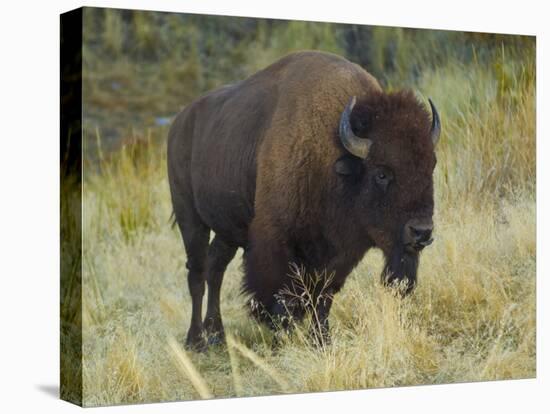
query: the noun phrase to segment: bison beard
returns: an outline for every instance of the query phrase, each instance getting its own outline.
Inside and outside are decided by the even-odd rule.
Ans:
[[[416,285],[417,271],[419,262],[419,252],[408,252],[403,245],[399,245],[394,248],[386,259],[386,263],[381,276],[382,278],[382,282],[387,286],[397,286],[399,291],[402,296],[405,296],[412,292],[412,291]]]

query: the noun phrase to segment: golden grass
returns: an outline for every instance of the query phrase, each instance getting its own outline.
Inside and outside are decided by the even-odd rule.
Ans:
[[[382,257],[378,251],[371,251],[350,276],[342,292],[336,296],[331,316],[332,344],[315,350],[305,339],[306,327],[299,326],[295,335],[282,339],[277,349],[272,348],[272,334],[248,317],[240,292],[240,255],[228,266],[222,291],[222,309],[229,347],[218,347],[205,354],[186,353],[180,348],[189,323],[190,299],[187,290],[184,252],[179,233],[169,225],[171,207],[166,176],[165,137],[153,134],[101,159],[99,169],[88,169],[84,180],[83,203],[83,345],[84,404],[89,406],[120,403],[335,390],[534,377],[536,368],[535,257],[536,253],[535,162],[535,81],[524,74],[534,69],[528,58],[523,65],[504,76],[498,65],[466,67],[454,62],[433,71],[426,71],[420,81],[423,93],[432,97],[440,109],[444,132],[437,152],[436,187],[435,243],[422,254],[418,287],[413,295],[401,301],[379,285]],[[95,137],[95,131],[85,131]]]
[[[201,398],[206,399],[212,398],[213,396],[206,382],[194,366],[186,351],[181,348],[181,347],[174,338],[169,338],[168,343],[167,350],[173,352],[178,367],[184,376],[190,380],[193,386]]]
[[[279,386],[281,392],[289,392],[291,388],[288,383],[280,373],[272,366],[254,352],[242,344],[237,341],[230,335],[227,338],[227,345],[229,349],[235,349],[239,351],[242,355],[250,361],[259,369],[272,378],[275,383]],[[236,363],[234,367],[237,367]]]

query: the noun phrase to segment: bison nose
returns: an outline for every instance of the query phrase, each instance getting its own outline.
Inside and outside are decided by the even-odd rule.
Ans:
[[[431,237],[432,231],[432,229],[421,229],[413,227],[411,229],[414,239],[415,242],[420,243],[424,243],[428,241]]]
[[[404,241],[407,246],[413,249],[418,251],[431,244],[433,240],[432,238],[433,224],[431,220],[426,221],[426,220],[420,221],[422,220],[413,219],[408,222],[405,226],[404,233]]]

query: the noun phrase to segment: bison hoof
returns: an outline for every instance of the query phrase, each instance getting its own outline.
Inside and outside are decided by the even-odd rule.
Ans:
[[[309,333],[309,338],[310,342],[314,347],[318,348],[322,348],[327,347],[331,345],[331,337],[329,332],[322,331],[321,333],[318,329],[312,329]]]
[[[190,351],[199,352],[201,353],[207,351],[207,342],[202,332],[198,333],[190,330],[187,336],[185,344],[185,348]]]
[[[211,317],[207,316],[204,321],[203,325],[205,329],[207,341],[208,345],[219,345],[225,343],[225,338],[223,325],[220,317]]]
[[[331,338],[329,335],[321,337],[317,335],[316,335],[312,337],[312,344],[317,348],[323,348],[328,347],[332,344]]]
[[[223,332],[216,332],[218,333],[209,334],[207,340],[208,346],[219,346],[224,344],[225,342],[225,338]]]

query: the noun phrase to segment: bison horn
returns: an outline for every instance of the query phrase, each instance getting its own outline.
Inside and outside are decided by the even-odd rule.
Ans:
[[[356,102],[356,97],[353,96],[341,115],[339,127],[339,133],[340,139],[344,147],[352,154],[360,158],[364,159],[367,157],[372,141],[368,139],[356,136],[352,130],[350,119],[350,116]]]
[[[436,108],[431,99],[428,99],[431,107],[432,115],[432,120],[431,131],[430,133],[433,144],[434,148],[435,147],[439,140],[441,131],[441,124],[440,120],[439,115]]]

